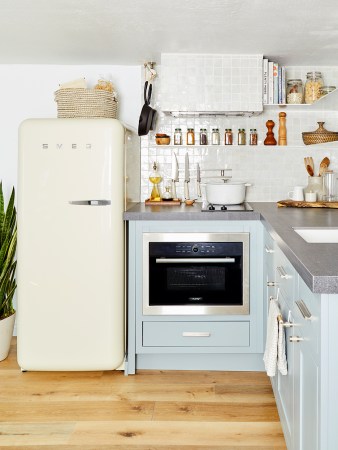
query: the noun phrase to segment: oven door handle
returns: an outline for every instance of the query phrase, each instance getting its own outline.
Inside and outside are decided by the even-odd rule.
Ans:
[[[235,258],[156,258],[156,263],[169,264],[174,264],[195,263],[202,264],[205,263],[233,263],[235,262]]]

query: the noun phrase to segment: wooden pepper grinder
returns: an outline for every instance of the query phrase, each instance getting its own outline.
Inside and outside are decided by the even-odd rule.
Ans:
[[[278,141],[278,145],[282,146],[286,146],[287,144],[287,139],[286,120],[286,114],[285,112],[281,112],[280,114],[279,112],[279,126]]]
[[[274,121],[272,120],[268,120],[266,123],[267,129],[268,127],[268,133],[267,131],[266,137],[264,141],[264,145],[277,145],[277,142],[274,136],[273,129],[275,125]]]

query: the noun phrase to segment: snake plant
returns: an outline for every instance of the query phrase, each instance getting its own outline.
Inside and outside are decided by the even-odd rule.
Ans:
[[[15,256],[17,240],[17,232],[16,209],[14,205],[15,195],[14,186],[6,209],[5,208],[2,185],[2,181],[0,184],[0,320],[4,319],[14,314],[15,310],[13,306],[13,298],[16,287],[15,273],[16,269],[16,263]]]

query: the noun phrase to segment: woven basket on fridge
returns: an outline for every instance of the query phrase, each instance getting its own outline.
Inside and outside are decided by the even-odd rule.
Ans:
[[[74,88],[69,88],[67,89],[60,89],[55,92],[55,100],[57,104],[57,113],[58,118],[116,118],[117,112],[117,102],[112,92],[94,89]]]

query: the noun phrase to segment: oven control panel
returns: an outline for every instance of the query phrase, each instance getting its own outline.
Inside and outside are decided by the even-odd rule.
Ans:
[[[243,250],[243,246],[241,242],[179,242],[149,242],[149,256],[158,258],[181,257],[197,258],[206,257],[214,257],[237,256],[242,255]]]
[[[175,246],[176,251],[175,252],[179,254],[215,254],[216,252],[216,247],[214,244],[210,243],[201,243],[195,244],[191,243],[179,243],[181,244],[176,244],[176,248]]]

